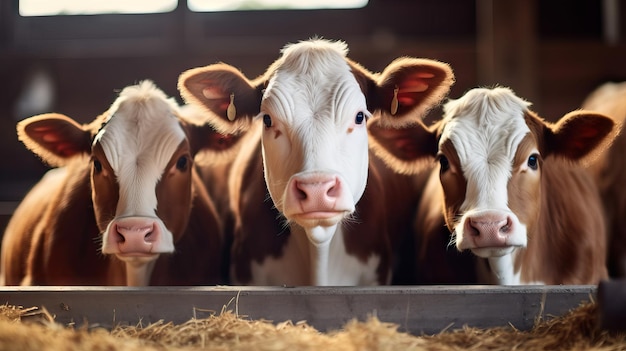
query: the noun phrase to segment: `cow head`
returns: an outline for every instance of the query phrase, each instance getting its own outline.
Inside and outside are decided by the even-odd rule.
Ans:
[[[457,100],[451,100],[444,105],[444,118],[429,128],[420,123],[405,128],[402,133],[375,125],[370,128],[373,134],[378,135],[384,152],[397,154],[407,162],[415,162],[425,157],[439,160],[440,179],[445,198],[444,215],[447,227],[454,233],[454,241],[459,250],[468,249],[480,257],[499,257],[510,253],[517,247],[524,247],[527,243],[527,233],[532,231],[537,221],[541,198],[541,175],[543,163],[551,157],[559,157],[576,162],[580,162],[611,140],[614,123],[605,116],[585,111],[575,111],[565,115],[556,125],[545,121],[528,109],[531,104],[516,96],[509,88],[498,87],[493,89],[473,89]]]
[[[53,166],[61,166],[87,155],[91,164],[92,198],[96,223],[103,234],[102,253],[115,255],[127,264],[127,281],[129,285],[148,285],[152,266],[160,253],[173,253],[175,243],[184,232],[191,209],[193,157],[200,149],[220,150],[227,147],[231,140],[214,132],[211,126],[196,125],[182,118],[179,113],[179,107],[150,81],[145,81],[140,84],[124,88],[109,110],[88,125],[80,125],[70,118],[59,114],[46,114],[28,118],[18,124],[18,135],[25,145]]]
[[[179,80],[179,91],[188,103],[203,106],[213,117],[213,121],[219,130],[229,132],[249,128],[251,123],[262,124],[262,152],[266,184],[275,206],[287,219],[305,228],[332,227],[351,214],[364,191],[368,173],[368,133],[366,125],[369,118],[375,116],[383,124],[391,127],[400,126],[420,117],[430,108],[441,100],[453,82],[453,75],[448,65],[427,59],[402,58],[392,63],[381,74],[373,74],[347,58],[346,43],[316,39],[285,46],[280,57],[260,78],[251,81],[231,66],[221,63],[193,69],[183,73]],[[326,242],[331,238],[325,234],[319,237],[308,237],[316,243]]]

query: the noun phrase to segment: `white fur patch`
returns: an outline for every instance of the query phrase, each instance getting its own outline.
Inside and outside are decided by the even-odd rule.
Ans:
[[[452,142],[458,154],[462,169],[468,182],[465,201],[461,207],[461,211],[472,209],[507,209],[507,191],[506,187],[512,171],[512,162],[520,142],[530,131],[524,120],[524,113],[530,104],[515,95],[509,89],[503,88],[492,89],[473,89],[461,98],[447,103],[444,107],[445,114],[444,119],[446,123],[440,141],[440,145],[448,140]]]
[[[113,169],[119,183],[120,195],[116,213],[117,217],[138,216],[154,217],[157,204],[155,188],[172,155],[186,136],[175,117],[178,106],[150,82],[145,81],[139,85],[125,88],[107,113],[111,116],[93,141],[100,143],[109,163]]]
[[[253,261],[252,266],[253,285],[268,285],[275,286],[279,285],[296,286],[312,285],[311,276],[311,260],[310,245],[302,229],[292,225],[292,231],[282,256],[277,259],[267,256],[260,265]],[[335,234],[329,246],[328,258],[329,256],[328,270],[319,274],[326,276],[328,286],[345,286],[378,285],[378,276],[377,271],[380,261],[380,256],[372,254],[364,264],[355,257],[347,254],[344,243],[343,232],[340,228]]]
[[[333,172],[346,180],[352,203],[356,203],[364,192],[368,170],[368,139],[365,119],[362,124],[354,124],[358,111],[369,117],[365,98],[345,58],[346,50],[343,44],[314,41],[305,45],[287,47],[281,60],[281,65],[269,83],[262,101],[260,118],[266,114],[270,116],[273,127],[265,129],[262,140],[265,176],[272,199],[279,210],[284,213],[283,202],[288,181],[295,174],[314,171]]]

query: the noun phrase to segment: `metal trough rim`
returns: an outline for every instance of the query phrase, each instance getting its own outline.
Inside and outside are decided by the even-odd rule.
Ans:
[[[204,318],[228,309],[242,317],[255,320],[267,320],[277,323],[289,320],[293,322],[304,321],[321,331],[336,330],[352,319],[365,320],[374,314],[381,321],[397,324],[399,331],[420,335],[431,334],[467,326],[485,328],[511,325],[520,330],[530,330],[538,318],[561,315],[585,302],[596,300],[597,285],[574,285],[552,286],[535,285],[519,286],[494,286],[473,285],[469,286],[390,286],[368,287],[260,287],[238,286],[176,287],[144,287],[140,288],[120,287],[0,287],[0,303],[28,307],[45,307],[60,323],[81,325],[88,324],[109,328],[115,325],[145,325],[162,320],[179,324],[194,318]]]

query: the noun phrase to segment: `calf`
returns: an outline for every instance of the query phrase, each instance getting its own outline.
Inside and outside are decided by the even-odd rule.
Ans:
[[[600,154],[598,158],[593,161],[590,167],[595,180],[599,188],[604,205],[604,213],[607,219],[608,241],[608,264],[609,276],[616,278],[626,278],[626,229],[621,222],[626,212],[626,190],[624,186],[626,182],[626,162],[624,162],[624,155],[626,151],[626,136],[623,131],[626,114],[626,82],[619,83],[606,83],[594,90],[585,100],[582,105],[582,109],[593,110],[608,115],[620,126],[620,133],[608,150]]]
[[[226,147],[220,135],[207,125],[194,125],[180,115],[178,106],[150,81],[144,81],[137,85],[126,87],[108,110],[89,124],[80,125],[68,117],[58,114],[48,114],[32,117],[20,122],[17,127],[19,137],[29,149],[53,166],[63,166],[50,171],[26,196],[14,214],[3,237],[0,275],[3,283],[9,285],[184,285],[219,284],[221,227],[212,202],[195,170],[193,156],[201,149],[218,151]]]
[[[448,278],[452,280],[472,280],[472,274],[477,274],[476,281],[484,283],[513,284],[543,283],[548,284],[594,284],[607,277],[605,262],[605,226],[598,192],[588,172],[578,164],[613,138],[613,121],[601,114],[577,110],[566,115],[556,124],[546,122],[529,109],[530,104],[517,96],[509,89],[499,87],[491,89],[473,89],[459,99],[444,104],[444,118],[428,128],[421,124],[414,125],[406,132],[412,134],[413,145],[408,146],[404,137],[401,147],[413,151],[404,157],[418,160],[424,157],[436,158],[439,162],[424,193],[430,206],[419,206],[417,227],[423,241],[441,242],[441,228],[445,224],[452,233],[452,243],[459,251],[469,250],[476,256],[487,260],[478,260],[478,271],[465,277],[452,274]],[[384,142],[386,151],[403,155],[396,137],[381,127],[372,125],[369,132],[382,136],[389,134]],[[445,269],[450,273],[456,269],[454,260],[448,256],[439,259],[450,266]]]
[[[233,163],[229,185],[235,222],[231,275],[234,283],[264,285],[371,285],[388,283],[393,262],[392,251],[400,246],[401,229],[390,233],[388,223],[396,224],[400,219],[384,205],[394,203],[412,192],[406,188],[395,197],[385,188],[387,169],[380,169],[382,163],[369,158],[367,122],[374,113],[381,123],[391,128],[405,124],[422,115],[445,96],[454,78],[449,65],[428,59],[402,58],[392,62],[381,74],[374,74],[347,58],[347,46],[342,42],[313,39],[284,47],[280,58],[260,77],[251,81],[231,65],[217,64],[192,69],[180,75],[179,90],[188,103],[204,107],[221,132],[247,131],[240,153]]]

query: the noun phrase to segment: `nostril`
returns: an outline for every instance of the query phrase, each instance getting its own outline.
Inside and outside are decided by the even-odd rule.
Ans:
[[[118,232],[116,233],[116,242],[118,243],[122,243],[126,241],[126,239],[122,233]]]
[[[507,224],[506,224],[500,228],[500,232],[505,234],[509,232],[510,230],[510,226]]]
[[[328,197],[338,197],[340,194],[341,190],[339,185],[338,179],[335,178],[334,180],[330,182],[330,184],[326,193]]]
[[[510,217],[507,217],[504,224],[500,227],[499,231],[502,233],[506,234],[510,232],[512,227],[512,221]]]
[[[149,242],[151,242],[155,240],[153,235],[153,231],[151,229],[144,237],[144,241]]]
[[[303,188],[300,182],[296,181],[294,183],[295,190],[294,192],[298,200],[304,200],[307,198],[307,194],[305,190]]]
[[[474,223],[473,218],[472,220],[471,218],[466,221],[467,226],[466,224],[465,232],[470,235],[475,237],[480,235],[480,231],[476,226]]]

